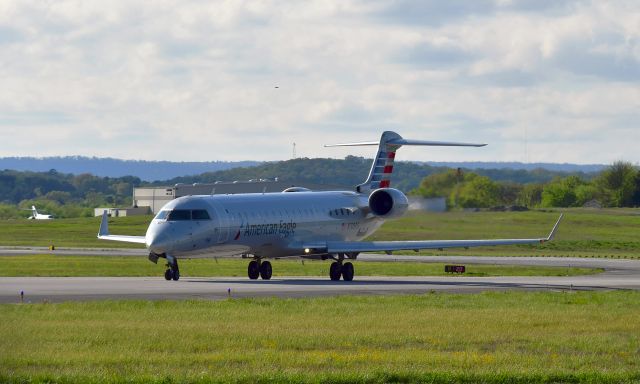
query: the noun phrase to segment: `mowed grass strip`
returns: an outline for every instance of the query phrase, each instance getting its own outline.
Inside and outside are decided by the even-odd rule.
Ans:
[[[553,242],[542,245],[483,247],[467,249],[457,248],[441,251],[422,251],[420,255],[483,255],[506,256],[558,256],[640,258],[640,209],[611,209],[607,210],[565,209],[565,217]],[[452,239],[531,238],[546,237],[561,211],[504,212],[458,212],[436,213],[410,212],[403,218],[386,222],[369,240],[419,240]],[[40,246],[118,248],[145,248],[135,244],[98,240],[96,236],[101,218],[79,218],[46,221],[26,220],[12,220],[0,221],[0,244],[4,246]],[[109,218],[110,231],[114,234],[144,235],[152,216]]]
[[[474,295],[432,294],[408,296],[315,298],[311,299],[233,299],[222,301],[124,301],[0,306],[0,381],[7,382],[218,382],[423,382],[448,383],[461,382],[508,383],[531,382],[546,383],[569,382],[639,382],[640,376],[640,292],[584,292],[562,293],[493,292]]]
[[[454,239],[529,238],[538,238],[547,236],[562,211],[565,215],[554,240],[541,245],[528,245],[472,248],[468,249],[455,248],[442,251],[433,250],[420,252],[419,255],[479,255],[502,256],[552,256],[583,257],[640,258],[640,209],[628,209],[593,210],[585,209],[564,209],[555,211],[501,212],[461,212],[433,213],[411,212],[401,219],[389,221],[369,239],[374,240]]]
[[[144,248],[144,245],[139,244],[100,240],[96,238],[102,217],[80,218],[45,220],[0,220],[0,246],[34,246],[47,247],[51,245],[58,247],[83,247],[106,248]],[[129,216],[109,219],[109,228],[111,233],[116,234],[135,235],[144,236],[148,226],[153,216]]]
[[[32,256],[7,256],[1,258],[4,267],[0,271],[0,276],[162,276],[166,268],[162,258],[157,265],[153,264],[144,257],[36,255]],[[603,271],[599,269],[526,266],[493,265],[466,265],[467,271],[463,276],[568,276],[594,274]],[[444,272],[444,263],[398,262],[356,262],[356,276],[438,276],[451,275]],[[249,260],[237,259],[195,259],[191,260],[180,260],[181,277],[198,276],[225,277],[246,277]],[[272,262],[274,276],[328,276],[330,261],[323,261],[276,260]]]

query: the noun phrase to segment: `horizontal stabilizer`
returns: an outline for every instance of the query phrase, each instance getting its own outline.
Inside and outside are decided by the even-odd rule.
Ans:
[[[402,139],[393,139],[386,142],[386,144],[402,146],[402,145],[423,146],[450,146],[473,147],[482,147],[488,144],[470,143],[451,142],[429,141],[414,140]],[[323,146],[325,147],[355,146],[376,146],[381,143],[378,141],[372,141],[368,142],[341,143],[337,144],[327,144]]]

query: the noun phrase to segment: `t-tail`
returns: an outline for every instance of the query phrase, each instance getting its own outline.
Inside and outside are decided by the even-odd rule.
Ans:
[[[403,139],[399,134],[391,131],[384,131],[379,142],[375,141],[325,145],[325,147],[346,146],[369,146],[378,145],[378,149],[376,157],[373,162],[369,175],[365,182],[355,187],[357,192],[365,194],[370,194],[371,192],[381,188],[389,188],[391,185],[391,178],[393,171],[396,152],[402,145],[429,146],[453,146],[476,147],[486,146],[487,144],[448,142],[427,141]]]

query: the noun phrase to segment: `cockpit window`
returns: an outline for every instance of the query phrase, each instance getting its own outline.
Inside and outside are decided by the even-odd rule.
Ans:
[[[188,210],[175,209],[173,210],[161,210],[154,219],[159,220],[178,221],[201,220],[212,220],[209,214],[206,209]]]
[[[201,210],[193,210],[192,213],[192,219],[195,220],[210,220],[210,217],[207,211],[203,209]]]
[[[170,211],[168,210],[163,210],[159,212],[155,218],[157,220],[165,220],[167,217]]]
[[[189,210],[183,210],[175,209],[170,212],[167,219],[169,221],[186,221],[191,220],[191,211]]]

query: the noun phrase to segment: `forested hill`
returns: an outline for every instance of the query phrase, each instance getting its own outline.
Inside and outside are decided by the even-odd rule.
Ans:
[[[173,185],[179,183],[212,183],[218,181],[245,181],[253,179],[272,179],[277,178],[282,181],[319,183],[333,185],[354,186],[364,181],[368,174],[372,160],[353,156],[342,159],[309,159],[303,158],[277,162],[270,162],[251,167],[243,167],[213,172],[209,172],[194,176],[184,176],[148,183],[135,176],[109,177],[101,177],[86,173],[80,174],[64,173],[54,169],[44,172],[24,172],[9,170],[0,171],[0,201],[13,204],[29,199],[42,198],[53,199],[61,203],[71,201],[88,200],[103,204],[129,201],[134,187],[145,185]],[[564,177],[567,173],[538,169],[530,171],[507,169],[479,169],[472,171],[479,175],[486,176],[495,181],[509,182],[522,184],[533,183],[545,183],[559,176]],[[441,173],[451,168],[437,167],[409,162],[396,162],[391,185],[406,192],[418,187],[424,178],[434,173]],[[573,173],[586,180],[592,179],[595,174]],[[471,171],[463,169],[463,173]]]
[[[350,184],[361,182],[368,171],[370,160],[356,161],[349,157],[344,161],[349,170],[330,169],[337,165],[343,164],[343,160],[315,159],[299,159],[290,161],[266,163],[254,161],[230,162],[215,161],[204,162],[145,161],[75,156],[38,158],[28,157],[14,157],[0,158],[0,169],[37,172],[47,172],[53,168],[60,173],[77,175],[86,173],[101,177],[116,177],[133,176],[145,181],[176,179],[189,175],[200,175],[204,173],[212,177],[226,180],[247,179],[243,175],[248,175],[252,178],[259,178],[258,172],[287,178],[293,176],[307,180],[305,174],[314,174],[314,181],[330,181],[334,176]],[[472,169],[478,173],[491,172],[491,177],[497,180],[511,180],[524,182],[546,180],[535,177],[531,179],[522,170],[538,172],[537,168],[551,171],[577,173],[583,172],[588,173],[601,171],[605,166],[601,165],[553,164],[545,163],[467,162],[417,162],[422,169],[429,171],[434,169],[451,168]],[[262,164],[263,166],[252,171],[215,173],[241,167],[253,167]],[[401,164],[402,170],[407,169],[409,173],[417,168]],[[324,170],[324,174],[315,171],[317,166]],[[360,172],[346,177],[347,172]],[[310,169],[302,170],[308,163]],[[189,178],[195,180],[200,176],[194,176]],[[510,174],[513,170],[517,174]],[[411,185],[417,184],[411,181]],[[330,168],[327,172],[326,167]]]
[[[275,179],[297,183],[307,182],[334,185],[342,185],[348,188],[364,181],[368,174],[372,160],[351,156],[344,159],[298,159],[260,164],[252,167],[243,167],[220,171],[203,173],[196,176],[186,176],[148,183],[135,176],[103,177],[84,173],[76,174],[59,172],[54,169],[43,172],[0,170],[0,218],[16,218],[23,217],[25,213],[20,210],[35,205],[47,213],[52,213],[59,217],[92,216],[92,209],[99,206],[127,206],[132,204],[133,187],[149,185],[165,186],[180,183],[201,183],[221,181],[229,182],[256,179]],[[532,183],[539,186],[552,180],[557,177],[566,177],[569,173],[557,172],[540,169],[530,171],[509,169],[475,169],[472,174],[490,177],[495,182],[517,183],[522,185]],[[441,174],[452,168],[439,167],[408,162],[396,162],[391,186],[408,192],[418,187],[425,177],[436,173]],[[598,175],[594,173],[572,173],[582,180],[589,181]],[[472,170],[462,169],[457,175],[471,175]]]
[[[45,172],[54,169],[58,172],[78,175],[87,173],[102,177],[114,177],[133,176],[147,181],[162,180],[185,175],[195,175],[207,172],[230,169],[237,167],[246,167],[260,164],[260,162],[254,161],[228,162],[217,161],[209,162],[182,162],[160,161],[126,160],[117,159],[75,156],[65,157],[46,157],[42,158],[26,157],[12,157],[0,158],[0,169],[7,169],[20,171]]]
[[[532,163],[510,162],[428,162],[430,165],[439,167],[462,168],[475,170],[480,169],[503,169],[526,170],[530,171],[538,169],[543,169],[551,171],[574,173],[584,172],[585,173],[592,173],[599,172],[605,169],[608,165],[600,164],[582,164],[560,163]]]
[[[336,185],[355,186],[365,180],[371,167],[372,160],[353,156],[349,156],[344,159],[311,159],[303,158],[277,162],[264,163],[253,167],[244,167],[221,171],[204,173],[196,176],[177,177],[169,180],[153,183],[157,185],[172,185],[178,183],[212,183],[218,181],[230,182],[235,180],[266,179],[278,178],[286,181],[309,182]],[[550,171],[543,169],[526,170],[522,169],[475,169],[474,173],[490,177],[493,181],[499,181],[519,183],[542,183],[547,182],[558,176],[565,176],[571,173],[565,172]],[[438,173],[450,168],[410,162],[396,162],[391,185],[406,192],[419,186],[423,178],[433,173]],[[581,172],[571,172],[586,179],[590,179],[594,175]]]

